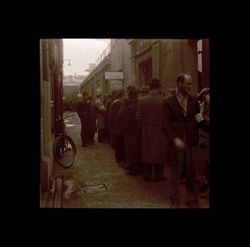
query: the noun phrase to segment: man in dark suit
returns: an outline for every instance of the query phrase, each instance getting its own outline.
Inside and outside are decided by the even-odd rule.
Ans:
[[[178,207],[180,203],[180,188],[182,171],[185,170],[186,180],[187,199],[186,203],[188,207],[195,208],[199,207],[198,202],[199,197],[197,187],[195,183],[194,150],[198,143],[198,128],[203,127],[204,121],[201,116],[197,97],[193,97],[189,94],[192,88],[192,79],[190,75],[186,74],[180,74],[177,78],[177,90],[175,94],[165,99],[163,103],[164,111],[164,130],[168,140],[174,147],[173,158],[173,163],[171,167],[171,194],[170,198],[173,205]]]

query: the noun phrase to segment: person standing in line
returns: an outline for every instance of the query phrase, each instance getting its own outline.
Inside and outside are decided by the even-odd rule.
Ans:
[[[111,132],[112,139],[114,140],[114,145],[116,162],[122,167],[125,168],[126,166],[126,156],[124,144],[123,131],[123,118],[119,113],[120,108],[122,103],[122,99],[125,95],[124,89],[120,89],[118,92],[118,98],[111,104],[110,109],[109,117]]]
[[[133,85],[129,85],[127,88],[128,96],[124,98],[120,109],[119,113],[123,118],[124,121],[123,130],[124,141],[126,154],[127,164],[129,171],[127,174],[132,176],[141,175],[143,172],[143,168],[141,163],[140,154],[141,141],[140,128],[136,119],[136,114],[138,103],[138,97],[139,89]]]
[[[160,90],[161,86],[159,79],[154,78],[149,82],[150,91],[148,95],[143,97],[139,98],[137,111],[136,116],[137,120],[141,126],[141,161],[144,166],[144,180],[151,181],[162,181],[166,179],[163,175],[164,171],[164,163],[166,163],[166,139],[162,130],[163,118],[163,99],[160,94]]]
[[[106,109],[101,99],[101,95],[97,95],[97,98],[95,104],[96,108],[97,122],[98,138],[98,142],[104,142],[105,140],[104,127],[105,129],[105,119]]]
[[[88,144],[91,145],[95,144],[94,137],[95,134],[97,130],[96,123],[96,110],[95,105],[93,101],[93,97],[92,96],[88,96],[88,100],[90,104],[90,109],[89,122],[88,139]]]
[[[88,145],[88,138],[90,118],[90,101],[88,101],[87,96],[88,98],[88,94],[85,90],[82,95],[82,101],[77,104],[77,113],[81,121],[81,135],[82,147],[87,147]]]
[[[186,204],[188,207],[195,208],[200,207],[198,202],[199,196],[195,178],[195,167],[194,163],[195,153],[195,148],[198,143],[198,128],[203,126],[204,120],[201,116],[197,97],[190,96],[190,94],[193,84],[191,76],[183,73],[177,76],[176,83],[177,81],[177,90],[175,94],[165,99],[163,104],[164,110],[164,122],[163,129],[169,142],[174,148],[173,158],[171,168],[171,174],[170,199],[174,207],[179,207],[180,203],[180,194],[181,174],[185,168],[186,182],[186,189],[187,193]]]
[[[113,90],[111,96],[107,101],[105,105],[106,109],[105,122],[105,135],[107,140],[112,147],[114,147],[114,143],[112,142],[110,126],[111,124],[109,120],[110,111],[110,107],[113,102],[117,99],[118,91],[119,90]]]

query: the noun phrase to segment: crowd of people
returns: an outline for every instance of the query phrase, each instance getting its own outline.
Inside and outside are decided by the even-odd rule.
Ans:
[[[94,103],[93,98],[84,91],[82,101],[78,104],[77,112],[81,121],[81,138],[83,147],[95,144],[94,135],[97,131],[98,141],[108,143],[114,148],[115,157],[117,164],[127,170],[127,174],[134,176],[143,175],[143,180],[159,182],[165,180],[164,173],[164,165],[168,162],[171,168],[170,183],[170,200],[174,207],[179,207],[180,203],[180,186],[185,180],[186,194],[186,204],[188,207],[195,208],[199,207],[199,196],[208,196],[209,184],[208,170],[209,158],[208,152],[209,148],[209,88],[205,88],[196,96],[191,96],[191,91],[193,84],[191,75],[185,74],[179,74],[176,80],[176,88],[172,88],[167,96],[161,89],[160,80],[153,78],[147,85],[140,88],[134,85],[129,85],[126,90],[114,90],[106,102],[102,102],[101,95],[98,95]]]

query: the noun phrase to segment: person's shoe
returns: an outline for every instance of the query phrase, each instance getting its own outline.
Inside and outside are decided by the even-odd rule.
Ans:
[[[137,176],[141,175],[141,173],[128,171],[126,174],[129,175],[133,176]]]
[[[168,178],[164,177],[160,177],[162,178],[154,178],[153,181],[158,182],[164,181]]]
[[[179,208],[180,206],[180,201],[176,199],[173,199],[173,197],[170,198],[171,203],[174,208]]]
[[[143,177],[143,180],[147,181],[151,181],[154,180],[150,177]]]

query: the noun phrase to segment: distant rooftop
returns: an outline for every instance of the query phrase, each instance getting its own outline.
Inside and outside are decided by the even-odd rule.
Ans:
[[[63,85],[66,86],[79,86],[81,83],[86,77],[86,75],[65,75],[63,79]]]

